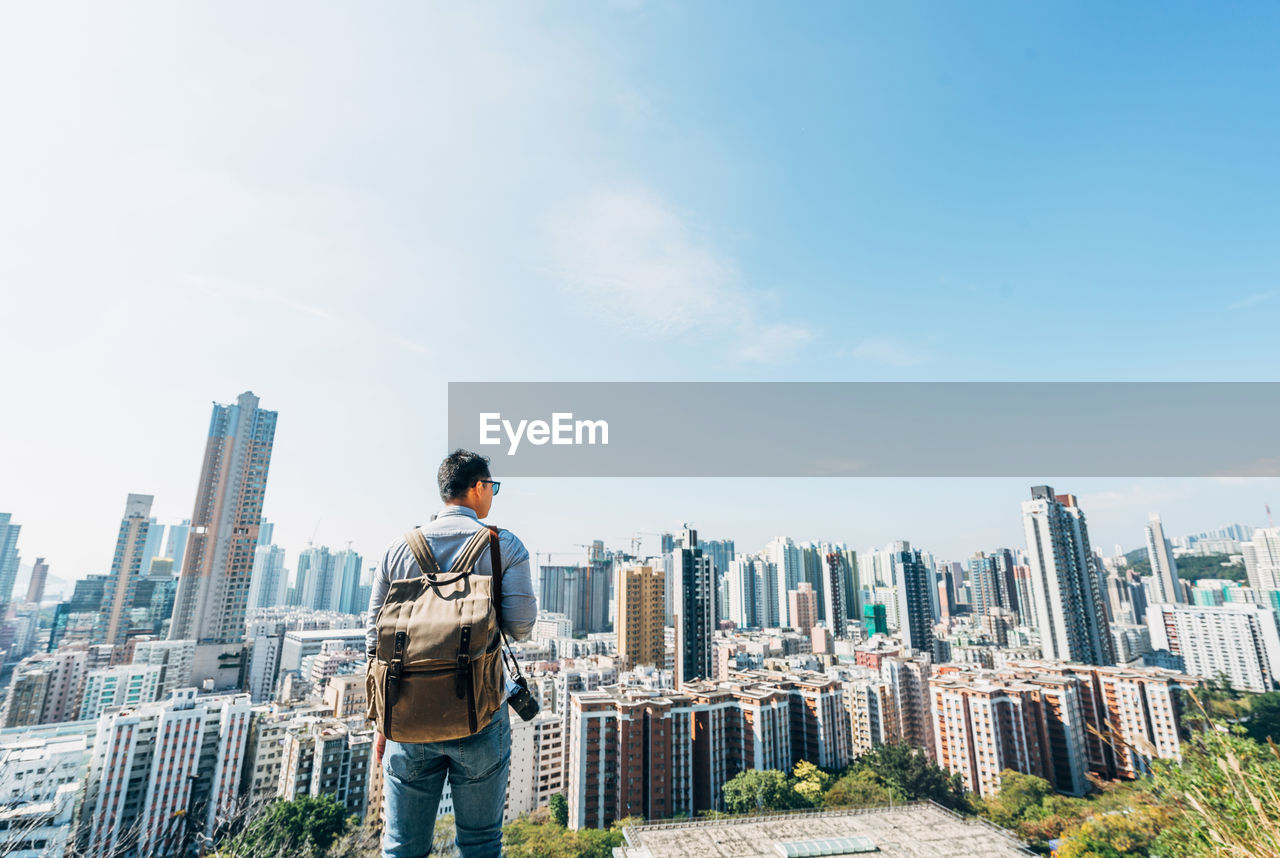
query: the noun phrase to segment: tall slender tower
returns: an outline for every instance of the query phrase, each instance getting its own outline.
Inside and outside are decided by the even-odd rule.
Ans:
[[[1040,635],[1042,655],[1045,659],[1100,665],[1114,665],[1113,645],[1107,622],[1103,586],[1094,562],[1084,514],[1071,494],[1055,495],[1050,486],[1033,486],[1031,500],[1022,503],[1022,511],[1031,569],[1030,579],[1032,607]]]
[[[662,668],[665,660],[665,640],[663,624],[665,584],[663,570],[644,565],[626,565],[619,568],[617,635],[619,656],[626,660],[629,666],[650,665]]]
[[[0,513],[0,620],[7,611],[19,566],[20,557],[16,547],[21,525],[12,523],[10,513]]]
[[[1152,573],[1155,579],[1156,590],[1160,598],[1160,604],[1184,603],[1181,585],[1179,581],[1176,564],[1169,541],[1165,537],[1161,521],[1158,513],[1151,513],[1145,529],[1146,545]]]
[[[907,547],[895,553],[894,558],[898,576],[898,588],[899,633],[905,646],[935,656],[935,641],[933,633],[933,616],[931,610],[931,597],[936,598],[937,587],[936,576],[930,563],[926,563],[920,550]]]
[[[711,558],[698,547],[696,531],[686,527],[681,546],[673,550],[674,566],[672,578],[675,634],[675,681],[678,688],[690,680],[711,678],[712,674],[712,639],[715,626],[714,584]]]
[[[237,687],[243,660],[246,608],[278,413],[258,408],[259,399],[248,391],[239,396],[235,405],[214,404],[209,432],[169,634],[171,640],[193,639],[198,642],[192,676],[195,684],[212,679],[215,690]]]
[[[49,566],[43,557],[37,557],[34,563],[31,577],[28,588],[27,602],[37,604],[43,599]]]
[[[111,567],[104,590],[104,596],[95,637],[100,642],[114,646],[124,644],[125,634],[128,630],[138,582],[146,574],[143,565],[151,524],[150,513],[154,495],[132,494],[127,495],[125,512],[120,525]]]

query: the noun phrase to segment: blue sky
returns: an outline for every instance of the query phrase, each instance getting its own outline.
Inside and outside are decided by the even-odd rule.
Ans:
[[[211,400],[226,402],[250,388],[282,413],[266,506],[291,554],[310,536],[373,553],[432,505],[431,477],[444,443],[444,384],[450,380],[1275,380],[1280,268],[1274,237],[1280,230],[1280,66],[1274,60],[1280,8],[1266,4],[814,4],[616,2],[427,6],[423,4],[11,5],[0,11],[0,109],[11,132],[0,137],[0,257],[7,408],[0,424],[0,506],[24,524],[23,556],[48,555],[61,578],[105,571],[126,493],[154,493],[162,520],[190,515]],[[1014,482],[746,481],[538,481],[506,488],[496,518],[545,551],[691,520],[754,549],[778,531],[868,544],[908,537],[946,557],[1018,538],[1017,505],[1040,475]],[[1280,481],[1057,481],[1095,501],[1095,541],[1137,546],[1146,512],[1159,508],[1174,534],[1238,519],[1258,524]],[[1249,419],[1248,415],[1184,415],[1152,419]]]

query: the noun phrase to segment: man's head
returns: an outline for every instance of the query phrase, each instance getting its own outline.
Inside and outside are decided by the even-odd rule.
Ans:
[[[490,478],[489,458],[463,449],[457,449],[444,459],[438,471],[438,481],[441,498],[445,503],[468,507],[476,512],[478,518],[483,519],[488,516],[498,484]]]

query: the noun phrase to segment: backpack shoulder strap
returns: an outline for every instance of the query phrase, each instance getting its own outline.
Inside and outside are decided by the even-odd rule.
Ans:
[[[420,528],[415,527],[405,534],[406,541],[418,564],[423,575],[433,579],[440,575],[441,571],[425,537]]]
[[[500,529],[494,526],[485,526],[490,534],[489,545],[492,572],[491,599],[499,630],[502,634],[502,582],[503,574],[501,552],[499,541]]]

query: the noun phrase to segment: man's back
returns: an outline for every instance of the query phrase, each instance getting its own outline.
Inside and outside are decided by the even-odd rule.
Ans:
[[[493,858],[501,853],[502,825],[511,751],[507,689],[500,689],[500,704],[486,725],[479,722],[472,707],[470,733],[461,738],[421,743],[395,742],[379,733],[377,746],[384,773],[384,805],[386,825],[383,840],[384,858],[420,858],[431,851],[435,818],[446,777],[451,785],[455,812],[456,842],[463,858]],[[438,476],[441,497],[448,505],[421,529],[440,571],[447,573],[460,555],[465,562],[475,557],[470,574],[490,577],[494,573],[490,552],[463,554],[463,548],[484,525],[500,485],[489,473],[487,457],[457,449],[442,462]],[[531,635],[536,615],[528,551],[514,534],[502,530],[499,539],[501,570],[501,625],[510,637],[521,640]],[[378,656],[378,618],[394,581],[420,577],[423,573],[406,539],[398,540],[387,550],[373,580],[365,645],[370,658],[370,683],[388,667],[374,661]],[[408,705],[404,717],[435,718],[426,735],[442,735],[434,730],[444,724],[438,711],[433,717],[430,703],[404,697]],[[485,690],[502,679],[501,669],[491,678],[478,679],[468,659],[459,658],[457,687],[477,690],[466,681],[483,681]],[[459,629],[460,650],[464,649],[468,625]],[[397,710],[394,723],[400,724],[401,714]],[[430,599],[433,587],[423,592]]]

